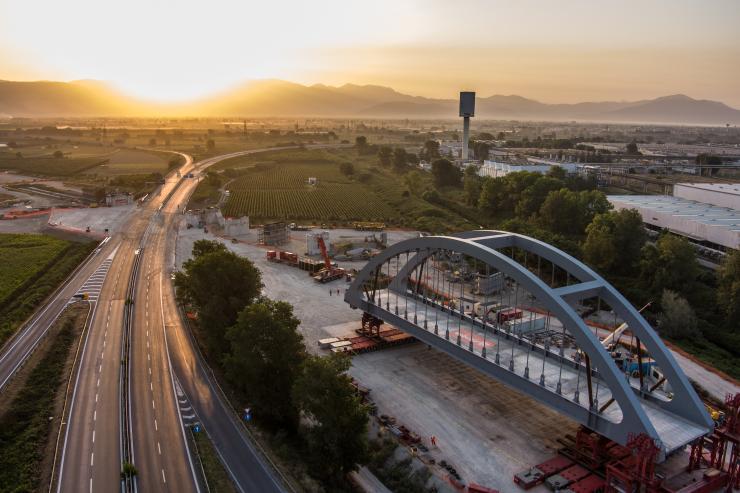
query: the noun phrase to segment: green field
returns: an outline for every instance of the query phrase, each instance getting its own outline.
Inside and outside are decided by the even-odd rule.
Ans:
[[[93,168],[104,162],[106,157],[68,158],[38,157],[22,157],[22,158],[2,156],[0,159],[0,169],[7,169],[20,173],[37,175],[56,176],[72,176]]]
[[[432,187],[430,174],[414,171],[407,174],[398,174],[387,168],[380,167],[376,156],[358,156],[356,149],[342,149],[310,150],[302,149],[266,152],[229,159],[215,165],[212,169],[218,171],[230,195],[223,209],[225,215],[235,216],[248,215],[256,220],[282,219],[305,223],[317,221],[335,224],[347,224],[357,220],[381,221],[390,225],[439,232],[469,228],[475,225],[458,213],[438,204],[432,204],[421,197],[424,190]],[[348,176],[340,172],[339,165],[348,162],[352,163],[355,172]],[[211,192],[205,188],[207,180],[202,180],[194,196],[206,196]],[[317,185],[308,185],[308,177],[317,177]]]
[[[91,250],[94,243],[75,243],[43,235],[19,234],[0,234],[0,346],[15,332],[18,327],[79,263]]]
[[[340,174],[336,163],[282,163],[265,168],[257,168],[229,184],[230,196],[224,209],[225,215],[236,216],[245,214],[255,218],[279,218],[283,219],[344,221],[365,219],[388,220],[396,216],[396,212],[364,185],[353,181]],[[309,177],[316,177],[318,181],[316,185],[307,184]]]
[[[168,164],[167,160],[163,157],[156,154],[144,151],[122,149],[110,154],[107,158],[107,162],[85,171],[90,174],[109,175],[138,174],[142,174],[159,173],[164,174],[167,172]]]

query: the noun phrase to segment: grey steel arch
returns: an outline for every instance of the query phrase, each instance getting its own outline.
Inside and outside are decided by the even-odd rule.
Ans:
[[[679,449],[699,436],[709,433],[713,425],[702,403],[668,349],[639,312],[612,286],[590,268],[566,253],[548,244],[526,236],[502,231],[478,230],[447,236],[430,236],[411,239],[393,245],[369,261],[356,278],[345,295],[346,302],[411,334],[421,340],[486,373],[507,385],[530,396],[586,426],[620,443],[626,443],[629,434],[644,433],[661,442],[663,454]],[[566,327],[579,346],[590,358],[621,410],[622,418],[619,423],[606,418],[596,406],[590,408],[579,405],[577,389],[575,399],[570,399],[531,379],[486,358],[485,345],[482,356],[473,350],[471,328],[471,347],[466,348],[438,336],[403,316],[386,309],[369,296],[362,288],[386,262],[403,254],[409,254],[407,263],[399,269],[388,289],[402,296],[411,296],[407,277],[434,252],[454,251],[482,261],[511,278],[542,302]],[[632,386],[593,333],[569,303],[600,295],[641,341],[669,381],[673,390],[673,398],[669,400],[660,399],[641,389]],[[548,260],[570,274],[577,282],[564,287],[552,288],[521,264],[497,250],[508,247],[515,247]],[[550,357],[543,352],[543,359]]]

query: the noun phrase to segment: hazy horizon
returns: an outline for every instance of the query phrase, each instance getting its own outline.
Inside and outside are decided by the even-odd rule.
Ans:
[[[0,0],[0,78],[8,80],[106,80],[125,94],[155,102],[190,101],[226,91],[248,80],[281,79],[308,85],[370,84],[391,87],[402,93],[435,98],[453,98],[460,89],[475,90],[480,95],[515,94],[547,103],[568,103],[588,101],[634,101],[681,93],[695,98],[721,101],[738,109],[740,105],[740,33],[734,28],[740,18],[740,2],[729,0],[701,3],[688,0],[619,3],[578,0],[570,2],[470,0],[453,5],[441,0],[394,2],[382,0],[365,7],[332,0],[316,3],[291,2],[275,5],[264,2],[184,1],[174,5],[159,1],[131,0],[115,11],[90,0],[58,2]]]

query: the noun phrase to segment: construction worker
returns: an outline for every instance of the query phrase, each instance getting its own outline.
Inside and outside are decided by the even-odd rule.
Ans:
[[[332,296],[332,289],[329,290],[329,295]]]
[[[435,436],[431,436],[430,440],[432,445],[436,447],[436,438]]]

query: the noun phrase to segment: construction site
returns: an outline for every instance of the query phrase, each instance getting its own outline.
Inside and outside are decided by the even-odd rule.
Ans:
[[[416,466],[426,468],[451,491],[624,491],[687,492],[730,491],[738,486],[738,411],[740,388],[689,359],[680,358],[681,368],[634,308],[620,307],[609,286],[595,288],[598,279],[578,265],[565,265],[551,252],[504,249],[507,267],[465,250],[436,244],[437,239],[412,232],[309,229],[294,230],[284,223],[285,238],[277,245],[264,244],[264,231],[252,231],[238,238],[221,238],[226,247],[250,259],[263,273],[265,295],[292,303],[308,350],[318,354],[347,353],[353,356],[351,372],[379,427],[408,449]],[[176,265],[187,259],[194,240],[214,237],[198,228],[182,228],[178,240]],[[703,403],[689,386],[686,375],[707,385],[712,402]],[[536,282],[509,269],[513,258],[537,278]],[[562,300],[571,308],[563,311]]]

